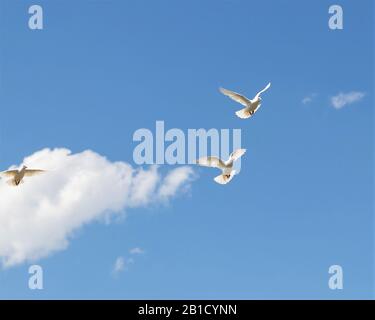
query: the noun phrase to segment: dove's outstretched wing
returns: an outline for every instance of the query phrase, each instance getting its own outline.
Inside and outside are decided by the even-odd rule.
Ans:
[[[225,163],[220,159],[217,157],[204,157],[197,160],[196,163],[201,166],[217,168],[222,169],[225,167]]]
[[[222,88],[220,88],[220,92],[225,95],[229,97],[233,100],[241,104],[246,107],[251,106],[251,102],[249,99],[242,95],[238,93]]]
[[[256,98],[257,98],[263,93],[268,90],[271,86],[271,83],[269,83],[264,89],[257,93]]]
[[[25,176],[29,177],[32,176],[40,174],[45,172],[45,170],[36,170],[28,169],[26,170],[25,171]]]
[[[235,161],[241,157],[246,153],[246,149],[239,149],[235,150],[235,151],[231,153],[229,160],[230,161],[234,162]]]
[[[9,170],[7,171],[1,172],[0,175],[6,176],[9,177],[15,177],[15,176],[18,172],[18,170]]]

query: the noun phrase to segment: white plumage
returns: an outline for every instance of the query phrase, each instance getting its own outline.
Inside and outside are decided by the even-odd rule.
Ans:
[[[257,112],[261,105],[261,94],[268,90],[271,86],[270,82],[266,87],[256,94],[256,95],[253,99],[249,99],[246,97],[238,93],[222,88],[220,88],[221,93],[229,97],[233,100],[243,105],[245,108],[242,109],[236,112],[236,114],[239,118],[244,119],[250,118],[252,116]]]
[[[223,173],[213,179],[216,181],[216,182],[223,185],[229,183],[233,178],[236,172],[233,168],[234,162],[245,154],[246,149],[238,149],[232,153],[227,161],[223,161],[223,160],[217,157],[205,157],[201,158],[196,161],[197,165],[208,167],[219,168]]]
[[[29,177],[45,172],[44,170],[27,169],[27,168],[28,167],[24,166],[21,170],[10,170],[2,172],[0,174],[7,177],[11,177],[11,179],[7,181],[8,184],[13,186],[17,186],[22,183],[24,182],[23,179],[25,177]]]

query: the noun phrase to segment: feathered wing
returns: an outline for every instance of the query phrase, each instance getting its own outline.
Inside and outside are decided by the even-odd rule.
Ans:
[[[46,172],[43,170],[34,170],[28,169],[26,170],[25,171],[25,176],[29,177],[32,176],[40,174]]]
[[[263,89],[259,92],[257,93],[256,98],[257,98],[263,93],[268,90],[271,86],[271,83],[267,83],[269,84]]]
[[[242,95],[238,93],[222,88],[220,88],[220,92],[225,95],[229,97],[233,100],[241,104],[246,107],[250,106],[251,105],[251,101],[249,99]]]
[[[197,160],[196,163],[201,166],[217,168],[221,169],[225,167],[225,163],[220,159],[217,157],[204,157]]]
[[[18,172],[18,170],[9,170],[7,171],[1,172],[0,175],[3,175],[9,177],[15,177],[15,176]]]
[[[240,158],[246,153],[246,149],[238,149],[231,153],[231,154],[229,158],[229,161],[233,162],[239,159]]]

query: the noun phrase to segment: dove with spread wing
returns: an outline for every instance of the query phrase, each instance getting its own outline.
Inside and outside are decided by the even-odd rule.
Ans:
[[[262,103],[261,94],[268,90],[271,86],[270,82],[264,89],[257,93],[255,97],[253,99],[249,99],[246,97],[238,93],[222,88],[220,88],[221,93],[222,93],[230,98],[235,101],[243,105],[245,108],[242,109],[236,112],[237,116],[242,119],[246,119],[252,117],[259,109]]]
[[[233,178],[236,172],[233,168],[234,162],[240,158],[246,153],[246,149],[238,149],[232,153],[227,161],[223,161],[223,160],[217,157],[204,157],[197,160],[196,164],[201,166],[217,168],[223,172],[218,176],[213,179],[218,183],[224,185],[230,182]]]
[[[8,184],[13,186],[17,186],[24,182],[24,177],[29,177],[43,173],[46,171],[42,170],[28,169],[27,166],[22,166],[24,167],[20,170],[11,170],[5,171],[0,173],[0,175],[12,178],[6,182],[8,183]]]

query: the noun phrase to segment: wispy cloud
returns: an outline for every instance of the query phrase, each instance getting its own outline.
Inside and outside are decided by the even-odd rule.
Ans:
[[[331,97],[331,102],[332,106],[336,109],[340,109],[348,105],[352,104],[361,100],[364,98],[365,94],[364,92],[352,91],[353,92],[345,93],[339,93],[338,95],[334,96]]]
[[[116,258],[113,268],[113,274],[116,275],[120,273],[126,271],[129,266],[130,265],[134,263],[134,259],[131,258],[127,259],[121,256],[120,256]]]
[[[130,249],[129,253],[130,251],[130,254],[136,255],[145,253],[143,252],[145,251],[141,248],[137,247]]]
[[[125,258],[123,257],[118,257],[115,261],[113,269],[113,272],[116,273],[116,274],[121,272],[124,271],[125,267]]]
[[[302,99],[302,102],[304,105],[309,104],[312,102],[317,95],[318,94],[314,93],[308,95]]]
[[[185,189],[191,183],[193,172],[191,168],[183,167],[169,171],[166,175],[159,173],[158,167],[152,167],[147,170],[139,170],[124,162],[112,162],[95,152],[90,150],[75,154],[66,149],[43,149],[24,159],[23,163],[31,168],[38,168],[48,170],[46,174],[31,178],[18,187],[10,187],[4,179],[0,180],[0,262],[3,266],[8,267],[29,261],[34,261],[46,257],[54,252],[66,249],[77,230],[91,222],[98,221],[106,222],[119,216],[124,217],[127,208],[141,208],[156,203],[164,203],[166,199],[171,199]],[[121,269],[121,259],[117,267]]]
[[[127,258],[123,256],[120,256],[116,258],[112,271],[113,275],[117,275],[122,272],[128,270],[128,269],[130,265],[135,263],[135,259],[133,257]],[[129,253],[134,256],[136,255],[140,255],[144,254],[144,250],[139,247],[135,247],[131,249],[130,248]]]
[[[185,183],[192,181],[195,177],[193,169],[190,167],[181,167],[170,171],[168,175],[165,177],[163,185],[159,189],[158,196],[165,200],[169,200],[176,192],[176,190],[180,190],[185,191],[181,186],[185,186],[185,190],[190,185]]]

